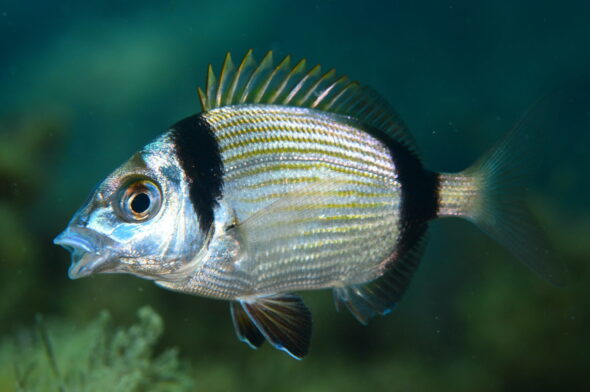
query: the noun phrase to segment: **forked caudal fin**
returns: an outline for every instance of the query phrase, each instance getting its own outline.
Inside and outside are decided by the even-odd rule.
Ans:
[[[474,223],[484,232],[503,246],[544,279],[557,286],[561,286],[565,284],[567,274],[564,266],[555,258],[543,233],[528,210],[524,202],[526,182],[536,161],[534,154],[535,148],[540,139],[539,130],[524,128],[522,120],[492,149],[468,169],[458,173],[443,173],[439,175],[439,204],[438,217],[456,216],[468,219]]]

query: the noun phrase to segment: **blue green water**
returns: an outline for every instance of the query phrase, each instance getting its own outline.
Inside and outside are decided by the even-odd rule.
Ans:
[[[155,351],[175,346],[197,390],[353,391],[370,387],[376,390],[582,390],[589,385],[590,303],[589,267],[590,189],[588,179],[590,135],[590,5],[584,1],[475,2],[471,1],[362,2],[358,1],[279,2],[270,0],[193,2],[177,1],[16,2],[4,0],[0,6],[0,346],[34,324],[35,313],[80,329],[106,308],[117,326],[134,322],[137,309],[148,304],[161,316],[166,327]],[[67,280],[68,254],[50,243],[97,182],[139,148],[175,122],[200,110],[195,87],[204,84],[207,64],[219,67],[227,50],[239,59],[249,47],[259,56],[271,48],[278,58],[288,54],[330,67],[380,91],[398,111],[418,141],[426,165],[435,171],[462,170],[489,147],[533,106],[527,126],[544,126],[548,140],[539,151],[541,165],[531,181],[530,204],[556,252],[572,272],[566,288],[555,288],[542,281],[468,223],[450,220],[433,223],[423,263],[398,310],[363,327],[345,312],[335,313],[329,291],[304,295],[314,315],[314,332],[310,357],[299,363],[266,346],[255,352],[236,340],[225,303],[167,292],[131,276],[104,275],[75,281]],[[0,390],[15,389],[10,360],[3,361],[0,348]]]

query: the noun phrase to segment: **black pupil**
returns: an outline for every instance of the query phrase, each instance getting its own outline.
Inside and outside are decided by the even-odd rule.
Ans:
[[[150,197],[145,193],[138,193],[132,200],[130,205],[132,210],[136,213],[140,214],[146,211],[150,206]]]

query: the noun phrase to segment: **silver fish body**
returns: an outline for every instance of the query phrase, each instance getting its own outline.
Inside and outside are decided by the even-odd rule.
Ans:
[[[225,279],[213,280],[214,273],[203,274],[205,280],[197,286],[194,279],[190,285],[195,293],[216,296],[224,299],[349,285],[369,281],[381,275],[384,266],[395,252],[400,230],[401,187],[390,152],[380,141],[366,135],[354,121],[340,116],[324,114],[310,109],[259,105],[239,105],[214,110],[204,115],[217,140],[224,165],[223,195],[219,202],[219,209],[229,209],[227,217],[241,223],[229,231],[223,229],[221,237],[234,236],[237,242],[235,259],[227,261],[234,267],[223,271]],[[164,285],[171,288],[177,287],[178,281]],[[215,234],[210,244],[214,246],[218,239]],[[242,282],[239,286],[232,280],[234,276]],[[227,227],[232,222],[221,222]]]
[[[311,332],[311,314],[294,291],[333,288],[337,304],[348,308],[358,320],[365,324],[371,317],[391,311],[401,298],[419,262],[428,221],[440,217],[459,217],[471,220],[545,278],[558,283],[560,270],[547,258],[537,238],[526,231],[528,218],[519,205],[522,183],[513,180],[525,169],[527,160],[512,151],[522,151],[530,136],[513,131],[493,150],[464,172],[448,174],[431,172],[423,167],[411,135],[387,103],[373,92],[330,71],[321,74],[318,65],[306,72],[304,60],[291,67],[289,56],[273,68],[270,52],[257,64],[249,51],[236,69],[228,55],[218,80],[210,68],[205,91],[199,90],[203,112],[180,121],[105,179],[55,242],[73,252],[69,277],[76,278],[95,273],[124,272],[155,281],[158,285],[179,292],[229,300],[232,319],[239,338],[256,349],[265,341],[299,359],[307,354]]]

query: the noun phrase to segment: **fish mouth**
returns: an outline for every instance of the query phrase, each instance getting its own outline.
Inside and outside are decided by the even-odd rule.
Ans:
[[[68,228],[54,239],[53,243],[63,247],[71,253],[71,264],[68,270],[68,275],[70,279],[77,279],[97,273],[106,272],[110,272],[113,268],[118,258],[115,254],[104,246],[100,246],[103,241],[100,235],[88,230],[76,230]]]

